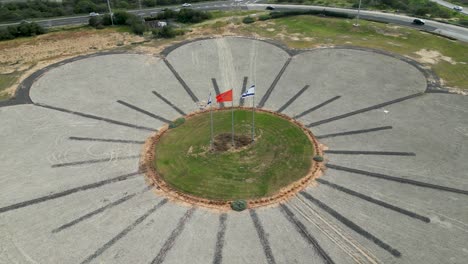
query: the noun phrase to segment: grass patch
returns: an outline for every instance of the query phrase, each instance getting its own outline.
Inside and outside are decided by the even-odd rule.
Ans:
[[[360,27],[354,27],[351,19],[327,18],[312,16],[296,16],[256,22],[240,28],[242,34],[255,35],[274,39],[284,42],[288,47],[301,49],[308,48],[314,48],[318,46],[327,46],[346,45],[359,46],[384,50],[418,59],[423,62],[421,56],[415,53],[423,49],[437,52],[441,55],[432,62],[424,63],[433,69],[438,76],[443,79],[446,86],[468,89],[468,44],[458,41],[453,41],[446,38],[409,28],[392,25],[360,20]]]
[[[209,152],[210,132],[210,113],[201,114],[189,119],[178,127],[167,131],[156,146],[156,158],[155,163],[157,170],[165,180],[174,188],[189,194],[211,199],[229,200],[258,198],[274,194],[282,187],[305,176],[311,165],[313,153],[313,146],[301,129],[288,121],[270,114],[256,112],[256,132],[257,138],[255,143],[237,151]],[[235,127],[236,135],[250,135],[252,112],[243,110],[235,110]],[[231,132],[231,111],[214,112],[214,135]]]

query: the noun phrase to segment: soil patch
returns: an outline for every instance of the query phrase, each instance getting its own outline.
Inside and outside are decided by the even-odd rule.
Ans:
[[[243,148],[251,144],[252,142],[251,137],[246,135],[234,135],[234,146],[232,146],[232,134],[228,133],[224,133],[216,136],[215,136],[213,144],[214,150],[218,152],[222,152],[227,151],[233,149],[238,149]]]

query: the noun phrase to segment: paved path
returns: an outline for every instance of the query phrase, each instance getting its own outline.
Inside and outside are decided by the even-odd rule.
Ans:
[[[164,58],[138,54],[107,54],[82,58],[50,68],[34,81],[29,91],[30,103],[0,107],[0,247],[0,263],[314,263],[461,263],[468,258],[468,180],[466,176],[468,149],[468,97],[440,92],[438,84],[427,79],[430,74],[413,61],[377,51],[362,49],[329,48],[293,53],[271,43],[243,38],[221,38],[189,42],[169,52]],[[263,102],[263,107],[295,117],[306,125],[329,149],[325,155],[328,169],[316,183],[281,205],[242,212],[218,212],[170,201],[147,186],[137,167],[144,140],[168,121],[195,110],[207,100],[209,91],[214,91],[213,78],[221,91],[234,87],[235,94],[240,95],[242,85],[256,83],[257,102]]]

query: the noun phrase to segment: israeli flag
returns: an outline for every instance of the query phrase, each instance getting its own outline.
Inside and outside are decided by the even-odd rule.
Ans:
[[[241,98],[246,98],[252,96],[256,95],[255,94],[255,85],[251,85],[249,89],[244,93],[242,94]]]
[[[207,105],[211,105],[212,102],[211,93],[210,91],[209,97],[207,103]]]

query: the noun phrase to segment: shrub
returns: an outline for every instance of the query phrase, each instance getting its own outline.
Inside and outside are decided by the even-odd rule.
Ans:
[[[247,202],[244,200],[236,200],[232,202],[231,203],[231,208],[235,211],[242,211],[246,209],[247,209]]]
[[[255,21],[255,19],[249,16],[248,16],[244,18],[243,18],[242,22],[246,24],[254,23]]]
[[[96,28],[100,25],[102,25],[102,18],[98,16],[93,16],[95,17],[90,17],[88,23],[89,21],[89,25]]]
[[[133,33],[139,35],[143,35],[143,34],[146,30],[146,26],[141,22],[133,21],[130,26],[131,29]]]
[[[319,155],[315,155],[313,158],[314,161],[319,162],[323,162],[324,158],[323,157]]]
[[[259,20],[263,21],[268,20],[271,18],[269,14],[265,14],[260,16],[259,15]]]
[[[185,122],[185,119],[183,118],[179,118],[177,119],[173,122],[170,123],[169,126],[170,129],[175,128],[181,125]]]

